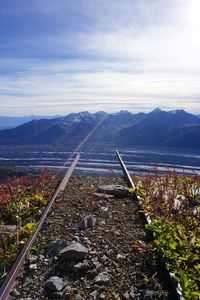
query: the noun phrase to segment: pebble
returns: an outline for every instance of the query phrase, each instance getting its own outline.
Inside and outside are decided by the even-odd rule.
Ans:
[[[29,255],[28,260],[30,264],[31,262],[31,264],[35,262],[36,260],[37,262],[38,257],[35,255]]]
[[[44,260],[45,258],[45,256],[41,254],[38,255],[38,256],[40,260]]]
[[[154,294],[156,293],[152,290],[145,290],[144,293],[144,299],[154,299]]]
[[[15,288],[14,288],[11,293],[11,296],[18,297],[20,296],[20,292]]]
[[[95,279],[95,283],[99,285],[103,285],[107,284],[110,280],[110,275],[106,272],[102,272],[100,273],[99,273],[97,277]]]
[[[93,270],[89,270],[87,273],[87,277],[90,278],[94,278],[97,274],[97,270],[95,269],[91,269]]]
[[[102,226],[106,225],[106,223],[103,219],[101,222],[100,220],[100,225]]]
[[[127,293],[126,291],[123,295],[123,296],[125,300],[129,300],[130,298],[128,291]]]
[[[37,269],[37,264],[30,264],[29,267],[30,269],[35,270]]]
[[[125,256],[121,254],[118,254],[117,257],[118,260],[125,259]]]
[[[94,266],[95,264],[96,269],[97,269],[101,268],[102,264],[98,262],[93,262]]]
[[[97,256],[91,259],[92,262],[97,262],[98,261],[98,257]]]
[[[84,261],[84,262],[81,263],[81,262],[77,264],[76,263],[73,267],[73,271],[78,273],[79,272],[85,272],[89,269],[89,265],[88,261]]]
[[[63,281],[63,279],[56,276],[53,276],[49,278],[46,282],[46,286],[49,291],[55,292],[60,291],[64,288],[65,284]]]
[[[101,209],[101,211],[106,212],[110,209],[109,208],[104,206],[102,206]]]
[[[98,292],[96,290],[94,291],[91,293],[90,292],[89,300],[97,300]]]
[[[73,238],[74,241],[79,242],[80,242],[80,239],[76,234]]]
[[[70,288],[70,286],[66,286],[63,291],[62,294],[62,299],[66,300],[69,299],[70,299],[71,286]]]
[[[85,216],[82,220],[80,224],[78,225],[78,229],[82,230],[86,230],[85,229],[94,227],[97,221],[95,217],[91,215],[87,215],[89,216]]]
[[[75,298],[75,300],[87,300],[81,296],[82,295],[77,294]]]
[[[95,196],[98,198],[110,199],[114,197],[115,196],[103,193],[94,193],[94,197]]]
[[[104,262],[109,259],[107,257],[106,254],[105,256],[104,254],[101,258],[101,261]]]
[[[94,251],[90,251],[91,256],[92,255],[96,255],[97,253],[97,251],[95,249]]]

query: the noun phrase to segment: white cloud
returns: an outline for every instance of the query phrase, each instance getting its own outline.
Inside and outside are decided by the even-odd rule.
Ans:
[[[195,113],[199,112],[200,92],[199,88],[200,76],[200,43],[199,32],[200,26],[194,12],[195,3],[188,0],[178,1],[167,0],[163,1],[127,1],[121,2],[96,0],[97,8],[90,1],[84,6],[84,1],[80,1],[80,6],[77,14],[88,20],[90,15],[90,20],[95,26],[85,31],[78,30],[69,36],[65,31],[65,21],[62,29],[59,33],[38,38],[30,41],[35,48],[49,48],[48,55],[53,50],[55,57],[39,58],[7,58],[7,60],[0,60],[0,67],[8,70],[7,74],[0,75],[0,108],[1,114],[25,114],[29,113],[48,114],[56,114],[84,110],[96,111],[100,110],[113,111],[120,109],[128,109],[132,111],[148,111],[157,106],[168,109],[183,108]],[[71,4],[66,7],[63,1],[60,7],[53,1],[56,6],[55,12],[57,17],[61,14],[60,8],[67,9],[68,13],[72,14],[74,8]],[[52,5],[43,7],[42,12],[50,16],[54,15]],[[74,59],[65,57],[70,52],[74,55]],[[36,9],[40,3],[36,1]],[[25,46],[28,40],[23,40]]]

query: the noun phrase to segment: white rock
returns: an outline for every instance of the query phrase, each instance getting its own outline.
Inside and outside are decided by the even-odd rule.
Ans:
[[[63,279],[56,276],[53,276],[49,278],[46,283],[46,287],[51,291],[53,292],[60,291],[64,288],[65,284],[64,285]]]
[[[83,230],[89,228],[94,227],[96,223],[96,218],[94,216],[90,215],[86,216],[85,216],[82,220],[78,227],[79,229]]]
[[[95,283],[99,285],[103,285],[108,283],[110,280],[110,276],[107,272],[103,272],[99,274],[95,279]]]

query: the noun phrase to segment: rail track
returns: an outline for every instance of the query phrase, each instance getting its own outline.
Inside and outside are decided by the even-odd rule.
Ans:
[[[65,188],[77,164],[80,157],[80,154],[78,154],[72,163],[55,192],[44,211],[39,221],[38,221],[36,230],[33,235],[33,236],[29,238],[20,253],[9,273],[7,277],[3,283],[0,289],[0,300],[5,300],[9,299],[9,296],[13,288],[16,278],[20,271],[28,254],[29,254],[31,247],[36,239],[41,228],[46,218],[46,217],[59,193],[63,191]]]
[[[128,186],[134,189],[135,187],[135,186],[127,169],[118,151],[116,151],[116,154],[122,168],[123,174]],[[171,287],[174,300],[179,300],[181,299],[177,289],[177,286],[172,278],[168,269],[164,266],[163,267],[164,271],[166,275],[166,277],[169,282]],[[147,217],[143,212],[142,214],[146,223],[149,224],[151,221],[149,217]],[[150,237],[153,238],[153,235]]]
[[[80,155],[78,154],[72,163],[66,174],[55,192],[52,198],[49,202],[47,207],[45,209],[42,216],[37,224],[37,228],[34,234],[26,243],[15,262],[7,277],[2,285],[0,289],[0,300],[12,299],[11,293],[17,277],[19,274],[23,266],[27,256],[29,255],[31,247],[36,239],[48,214],[50,211],[56,199],[60,193],[64,192],[65,188],[78,162]],[[128,186],[134,189],[135,187],[130,175],[118,151],[116,151],[116,155],[118,159]],[[173,300],[180,299],[176,289],[171,281],[173,290]],[[170,280],[169,271],[168,276]],[[145,222],[148,222],[147,218]]]

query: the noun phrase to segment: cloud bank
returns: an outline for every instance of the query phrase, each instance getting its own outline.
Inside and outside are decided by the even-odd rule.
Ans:
[[[200,24],[197,13],[200,3],[196,0],[154,0],[112,0],[108,1],[102,0],[79,0],[74,2],[61,0],[29,0],[29,4],[24,0],[15,1],[7,0],[0,3],[0,114],[4,115],[45,114],[62,114],[84,110],[95,111],[102,110],[113,112],[122,109],[127,109],[133,112],[148,111],[158,106],[166,110],[178,108],[182,108],[194,113],[200,113],[199,105],[200,101],[200,69],[200,40],[199,36]]]

